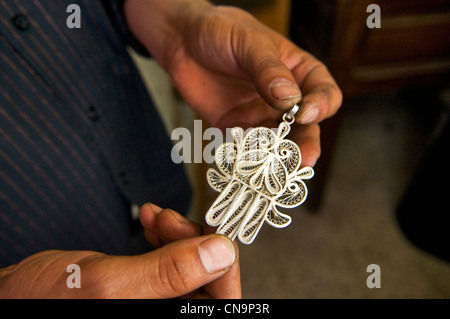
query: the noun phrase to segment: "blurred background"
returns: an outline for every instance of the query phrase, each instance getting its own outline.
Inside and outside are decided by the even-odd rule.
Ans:
[[[449,168],[448,114],[450,105],[450,2],[442,0],[398,0],[394,1],[336,0],[298,1],[282,0],[228,0],[214,3],[238,6],[252,13],[262,22],[286,36],[324,62],[337,80],[344,94],[344,103],[337,115],[321,124],[322,155],[315,167],[316,176],[306,183],[310,194],[305,204],[287,212],[294,219],[289,227],[277,230],[265,224],[251,246],[240,245],[241,277],[244,298],[450,298],[449,235],[448,217],[450,210],[447,205]],[[169,133],[176,127],[192,128],[197,117],[179,97],[165,74],[155,62],[131,52],[165,121]],[[205,176],[207,163],[185,165],[196,191],[196,197],[189,216],[202,223],[204,214],[218,194],[209,189]],[[366,284],[369,264],[379,264],[381,272],[381,288],[368,288]],[[381,28],[368,28],[366,20],[373,13],[366,10],[370,3],[377,3],[381,12]]]

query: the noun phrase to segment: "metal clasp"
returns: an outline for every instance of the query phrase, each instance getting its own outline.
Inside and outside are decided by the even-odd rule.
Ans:
[[[295,104],[290,110],[290,111],[284,114],[282,120],[289,124],[290,124],[294,123],[295,119],[295,116],[299,109],[300,108],[298,104]]]

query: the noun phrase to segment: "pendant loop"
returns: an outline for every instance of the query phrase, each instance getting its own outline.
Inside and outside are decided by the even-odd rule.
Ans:
[[[295,119],[295,116],[298,111],[300,107],[299,108],[298,104],[295,104],[290,110],[290,111],[284,114],[282,118],[283,118],[283,122],[284,121],[289,124],[290,124],[294,123]]]

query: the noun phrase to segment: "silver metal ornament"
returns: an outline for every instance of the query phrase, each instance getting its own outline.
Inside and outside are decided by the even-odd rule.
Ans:
[[[297,104],[285,115],[277,130],[261,127],[250,129],[244,136],[244,129],[235,126],[231,131],[234,141],[224,143],[218,147],[215,156],[215,161],[218,171],[210,167],[207,172],[207,179],[210,186],[220,194],[211,206],[206,214],[205,218],[208,225],[217,227],[216,233],[227,236],[233,240],[237,237],[243,244],[252,244],[265,221],[275,228],[282,228],[288,226],[291,222],[291,217],[280,212],[277,207],[291,208],[296,207],[303,203],[307,196],[307,189],[303,180],[312,178],[314,174],[312,167],[304,167],[300,169],[301,159],[301,153],[297,144],[290,140],[284,138],[289,132],[298,108]]]

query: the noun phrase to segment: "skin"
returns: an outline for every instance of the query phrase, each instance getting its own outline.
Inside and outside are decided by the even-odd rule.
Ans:
[[[215,235],[202,235],[202,227],[170,209],[164,209],[152,204],[145,204],[140,211],[140,217],[147,239],[158,248],[152,252],[136,256],[113,256],[91,251],[46,251],[33,255],[14,265],[0,271],[0,298],[171,298],[178,297],[201,298],[241,298],[241,290],[239,278],[239,263],[236,261],[229,267],[208,273],[202,265],[198,252],[198,245],[213,237],[219,237],[226,242],[237,256],[237,249],[227,237]],[[69,264],[78,264],[81,270],[81,289],[67,289],[66,280],[70,274],[65,271]],[[225,285],[226,289],[221,289],[219,285]],[[233,280],[226,280],[229,276]]]
[[[320,131],[318,123],[336,113],[342,102],[341,91],[323,63],[279,34],[261,24],[249,14],[237,8],[214,6],[202,0],[126,0],[124,10],[130,29],[170,76],[174,84],[188,105],[213,126],[223,129],[239,125],[245,128],[259,126],[276,127],[284,113],[297,103],[301,106],[289,137],[299,144],[302,153],[302,166],[313,166],[320,155]],[[146,239],[158,249],[145,254],[136,256],[113,256],[91,251],[45,251],[29,257],[19,263],[0,270],[0,297],[21,298],[160,298],[186,297],[193,298],[241,298],[238,246],[225,237],[211,234],[212,229],[205,229],[169,209],[164,209],[152,204],[145,204],[139,212]],[[81,267],[82,289],[68,289],[66,266],[74,263]],[[223,253],[205,263],[204,253],[207,247],[215,252],[222,248]]]
[[[263,125],[270,127],[277,127],[282,115],[296,103],[300,103],[300,110],[297,115],[296,122],[303,125],[295,125],[289,137],[298,143],[300,147],[304,166],[313,166],[320,155],[320,131],[318,123],[336,113],[342,103],[342,94],[335,81],[324,64],[279,34],[263,25],[245,11],[232,7],[212,6],[204,1],[169,0],[152,4],[146,0],[128,0],[125,6],[125,13],[135,18],[129,20],[130,29],[171,77],[174,84],[184,99],[199,115],[213,126],[223,129],[238,125],[245,128]],[[286,84],[284,93],[272,95],[272,89],[282,83]],[[164,10],[168,14],[160,15],[160,10]],[[148,11],[150,4],[153,9]]]

